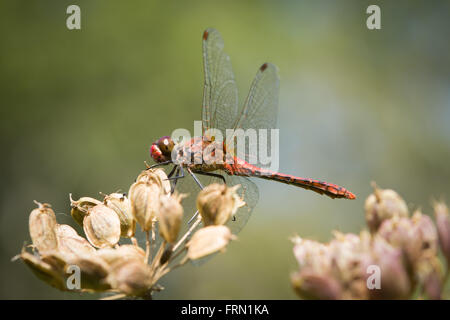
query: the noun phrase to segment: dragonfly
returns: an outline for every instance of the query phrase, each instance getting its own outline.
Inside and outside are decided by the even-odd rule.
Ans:
[[[224,141],[216,141],[214,134],[214,129],[224,133],[228,129],[256,129],[274,129],[276,125],[278,104],[279,82],[278,70],[276,66],[270,63],[265,63],[259,68],[253,81],[248,95],[242,107],[238,107],[238,92],[230,58],[224,50],[224,42],[219,32],[211,27],[204,31],[202,39],[203,49],[204,84],[202,111],[202,136],[176,143],[170,136],[164,136],[155,141],[150,147],[150,154],[156,163],[149,168],[172,164],[173,168],[168,176],[175,186],[178,180],[185,177],[186,170],[200,188],[204,189],[198,175],[210,177],[209,183],[220,182],[229,185],[240,185],[239,192],[246,205],[238,210],[229,226],[236,234],[245,225],[258,201],[259,194],[257,186],[248,178],[260,178],[283,183],[313,191],[332,198],[356,199],[355,195],[343,187],[327,182],[299,177],[268,170],[238,157],[232,144],[235,137],[231,136]],[[194,159],[196,155],[202,155],[202,151],[212,146],[223,151],[223,159],[219,156],[220,161],[215,162],[210,159]]]

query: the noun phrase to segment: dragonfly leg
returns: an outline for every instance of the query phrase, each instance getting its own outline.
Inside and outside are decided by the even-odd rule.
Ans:
[[[175,190],[175,189],[178,179],[174,180],[171,186],[171,194],[173,194]],[[175,169],[176,167],[176,175],[178,175],[180,170],[179,167],[180,166],[175,166],[171,173],[170,173],[168,177],[170,178],[172,176]]]
[[[172,169],[168,175],[168,178],[172,177],[172,176],[177,168],[179,167],[175,165]]]
[[[200,189],[204,189],[203,185],[201,183],[197,177],[195,175],[193,171],[189,168],[187,168],[187,169],[189,173],[193,178],[194,180],[200,188]]]
[[[187,168],[187,170],[191,176],[192,176],[194,180],[201,189],[204,189],[203,185],[201,183],[194,173],[190,168]],[[198,209],[195,214],[188,220],[188,224],[192,224],[190,223],[199,215]]]
[[[223,175],[215,173],[199,171],[193,171],[193,173],[196,173],[202,175],[210,176],[218,178],[222,180],[225,185],[226,183],[226,181]]]
[[[172,160],[167,160],[169,161],[166,161],[154,164],[148,167],[146,170],[149,170],[159,166],[169,165],[167,164],[173,163]]]
[[[167,180],[173,180],[177,181],[178,179],[186,177],[185,176],[184,171],[182,166],[177,166],[178,170],[177,169],[177,174],[175,176],[171,176],[166,179]]]

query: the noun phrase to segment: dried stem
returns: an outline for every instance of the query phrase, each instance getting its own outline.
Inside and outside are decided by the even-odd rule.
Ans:
[[[198,216],[196,221],[193,223],[189,229],[183,236],[175,245],[173,248],[173,252],[175,252],[180,246],[189,236],[193,231],[200,223],[202,220],[201,221],[201,216]]]
[[[149,231],[146,231],[146,249],[145,260],[148,264],[149,259],[151,256],[151,240],[150,236]]]

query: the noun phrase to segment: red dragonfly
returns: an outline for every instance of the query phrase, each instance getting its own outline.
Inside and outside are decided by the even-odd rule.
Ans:
[[[224,41],[217,30],[209,28],[203,34],[204,90],[202,112],[202,137],[195,137],[187,141],[175,143],[170,136],[165,136],[153,143],[150,150],[151,156],[157,163],[151,167],[162,165],[175,164],[168,176],[176,185],[178,179],[184,177],[184,169],[192,176],[199,187],[203,189],[203,185],[196,174],[210,176],[210,183],[214,181],[221,181],[230,185],[241,184],[240,193],[246,203],[246,207],[239,209],[234,220],[229,222],[229,226],[234,232],[238,232],[245,224],[258,200],[258,187],[246,177],[256,177],[276,181],[310,190],[334,198],[355,199],[355,195],[341,186],[322,181],[298,177],[264,169],[236,156],[230,144],[234,137],[220,144],[224,153],[228,152],[233,155],[231,163],[226,161],[211,162],[204,158],[196,162],[184,160],[191,159],[216,142],[211,132],[212,128],[218,129],[225,133],[227,129],[272,129],[276,126],[279,83],[279,79],[276,66],[265,62],[259,69],[252,84],[247,98],[242,108],[238,109],[238,99],[237,88],[229,56],[224,51]]]

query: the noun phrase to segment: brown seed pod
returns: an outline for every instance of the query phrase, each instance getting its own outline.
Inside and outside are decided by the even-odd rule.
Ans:
[[[89,209],[88,215],[84,218],[83,225],[84,231],[88,240],[94,247],[101,248],[113,246],[119,242],[121,233],[120,224],[120,220],[115,211],[102,204],[100,204]]]
[[[381,189],[377,187],[375,183],[373,183],[374,193],[372,194],[366,199],[365,204],[366,220],[368,225],[371,232],[376,232],[383,221],[387,219],[391,218],[395,216],[402,217],[408,217],[408,208],[405,202],[394,190],[386,189]]]
[[[121,228],[121,236],[127,238],[133,237],[135,233],[136,223],[131,212],[131,207],[129,199],[123,194],[117,193],[113,193],[106,196],[104,200],[105,205],[110,208],[114,210],[118,216],[120,220]]]
[[[106,262],[108,265],[112,266],[116,264],[116,263],[120,263],[124,261],[137,260],[144,262],[145,260],[145,251],[141,248],[137,246],[131,245],[121,245],[117,248],[102,248],[97,251],[96,255]]]
[[[197,208],[201,216],[205,226],[212,225],[223,225],[235,214],[238,208],[244,205],[243,201],[237,195],[236,191],[240,186],[238,185],[231,187],[221,184],[211,184],[206,187],[198,194],[197,201]]]
[[[102,202],[98,200],[90,197],[83,197],[76,201],[72,200],[72,196],[70,193],[71,211],[71,215],[74,220],[82,227],[84,218],[88,213],[88,210],[93,207],[101,203]]]
[[[51,286],[63,291],[67,290],[65,285],[65,281],[62,273],[56,268],[50,264],[41,260],[39,257],[29,253],[23,250],[20,255],[20,259],[26,264],[37,277]]]
[[[185,195],[175,194],[169,197],[167,196],[161,197],[158,222],[159,220],[159,231],[161,236],[169,243],[174,243],[177,239],[179,231],[181,226],[183,215],[183,208],[180,203],[182,199]]]
[[[142,230],[147,231],[151,230],[153,220],[157,217],[160,205],[161,187],[160,178],[154,175],[147,181],[143,181],[135,182],[130,188],[129,193],[129,197],[131,205],[131,211],[134,218],[141,226]]]
[[[118,290],[128,295],[133,296],[139,296],[143,295],[151,288],[152,284],[152,273],[150,267],[145,263],[136,259],[132,259],[115,265],[109,277],[109,281],[112,285],[113,288]]]
[[[195,232],[191,239],[186,245],[188,249],[187,257],[192,260],[196,260],[214,253],[219,251],[223,251],[226,247],[230,241],[236,238],[231,232],[229,228],[220,224],[219,226],[209,226],[202,228]]]
[[[81,255],[71,259],[67,260],[67,267],[72,266],[77,266],[80,270],[81,289],[96,291],[100,292],[107,290],[112,287],[108,281],[108,276],[110,272],[110,268],[107,263],[100,258],[95,256],[93,253],[89,255]]]
[[[42,204],[35,201],[38,207],[31,212],[29,218],[29,230],[32,241],[35,248],[36,248],[41,252],[56,250],[57,246],[57,239],[55,230],[57,223],[55,214],[48,204]]]
[[[84,238],[78,235],[75,229],[68,225],[62,224],[58,224],[56,228],[56,234],[58,242],[58,251],[65,255],[69,255],[90,254],[95,253],[95,248],[91,246],[89,242]]]

